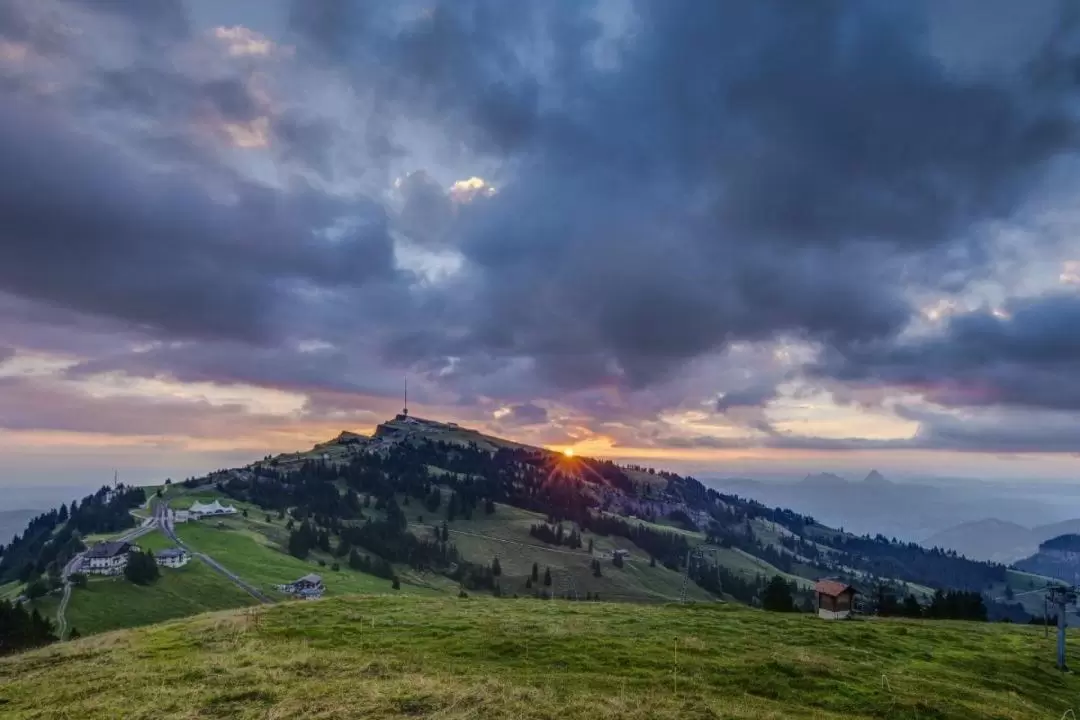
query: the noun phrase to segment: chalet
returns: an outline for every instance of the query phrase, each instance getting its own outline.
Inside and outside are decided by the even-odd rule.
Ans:
[[[81,568],[84,572],[106,575],[116,575],[122,573],[127,564],[129,553],[137,548],[128,542],[122,541],[99,542],[84,553]]]
[[[615,549],[612,553],[612,557],[618,557],[622,559],[628,559],[630,556],[630,551],[625,549]]]
[[[189,513],[191,517],[199,518],[207,516],[230,515],[236,514],[237,510],[232,505],[222,505],[216,498],[212,503],[206,504],[195,501],[189,509]]]
[[[184,550],[180,548],[169,548],[155,553],[155,559],[159,566],[174,568],[182,567],[188,563],[190,559],[190,555]]]
[[[819,617],[825,619],[846,619],[852,616],[854,611],[854,599],[858,592],[855,588],[840,581],[827,579],[816,582],[815,591],[817,601],[817,608]]]
[[[277,589],[291,595],[307,599],[313,599],[321,597],[325,589],[320,576],[315,574],[308,574],[289,584],[277,586]]]
[[[187,510],[174,510],[170,508],[168,511],[170,520],[173,523],[186,523],[190,518],[190,512]]]

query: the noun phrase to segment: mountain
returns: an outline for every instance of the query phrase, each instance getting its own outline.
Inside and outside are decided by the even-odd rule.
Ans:
[[[930,536],[922,544],[927,547],[938,547],[954,550],[968,558],[1006,563],[1010,563],[1033,554],[1036,550],[1039,542],[1033,530],[1016,523],[990,518],[957,525]]]
[[[994,602],[1015,580],[1002,565],[975,561],[876,535],[855,535],[783,507],[773,507],[707,487],[695,478],[661,470],[563,454],[510,441],[456,425],[402,414],[378,426],[371,436],[349,431],[300,453],[286,453],[158,488],[148,502],[178,510],[217,500],[238,512],[209,521],[177,523],[166,536],[151,526],[138,528],[147,498],[144,488],[104,488],[63,510],[42,514],[0,557],[0,582],[11,594],[38,580],[59,593],[58,571],[85,547],[84,537],[141,532],[138,544],[158,550],[180,541],[203,560],[166,573],[160,584],[141,590],[127,583],[93,581],[73,591],[65,616],[84,633],[176,617],[256,598],[273,602],[288,597],[282,586],[311,573],[322,576],[328,596],[358,593],[508,595],[655,602],[724,600],[748,604],[760,603],[766,585],[777,576],[788,583],[799,606],[811,604],[813,581],[831,576],[885,595],[928,603],[935,589],[983,593],[991,618],[1027,619],[1023,608]],[[842,483],[842,495],[868,485],[820,475],[800,484],[815,488]],[[49,617],[59,614],[57,595],[46,595],[33,606]],[[871,483],[891,491],[891,483]],[[123,615],[107,608],[125,606]]]
[[[832,473],[824,472],[807,475],[802,481],[802,485],[813,488],[824,488],[845,487],[849,484],[848,481],[841,477]]]
[[[953,550],[972,559],[999,562],[1008,564],[1035,554],[1040,544],[1052,538],[1065,534],[1080,533],[1080,518],[1028,528],[1018,524],[997,519],[986,519],[961,524],[930,536],[922,544],[928,547],[940,547]]]
[[[1017,569],[1058,579],[1071,584],[1080,583],[1080,534],[1064,534],[1049,539],[1041,543],[1033,555],[1015,563]]]
[[[865,484],[876,485],[890,485],[893,483],[875,469],[870,471],[863,481]]]
[[[763,481],[739,478],[707,477],[706,482],[720,491],[756,500],[768,506],[789,508],[811,516],[823,523],[859,534],[880,534],[904,540],[924,542],[928,547],[935,545],[935,535],[963,524],[990,518],[998,518],[1027,527],[1040,525],[1050,520],[1064,520],[1080,508],[1073,498],[1067,502],[1027,493],[1024,486],[1001,486],[975,481],[935,484],[924,482],[897,482],[886,478],[878,471],[871,471],[863,481],[851,481],[831,473],[813,474],[798,482]],[[975,555],[980,559],[989,559],[990,555]],[[1027,547],[1033,552],[1037,542]]]

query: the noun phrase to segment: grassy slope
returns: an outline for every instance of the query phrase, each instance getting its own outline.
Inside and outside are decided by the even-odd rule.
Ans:
[[[323,576],[328,595],[392,592],[390,581],[350,570],[344,566],[336,573],[328,567],[321,567],[314,561],[297,559],[270,545],[267,538],[256,531],[242,517],[222,520],[224,528],[217,527],[217,520],[181,524],[176,526],[177,535],[189,546],[212,557],[240,577],[272,595],[283,597],[275,592],[271,586],[290,582],[303,575],[314,572]],[[399,592],[403,594],[434,592],[428,588],[409,584],[407,577]]]
[[[1035,628],[985,624],[882,621],[828,623],[809,616],[780,616],[732,606],[631,605],[524,600],[352,597],[263,608],[258,623],[236,613],[217,614],[63,644],[0,661],[0,689],[6,718],[195,718],[388,718],[392,717],[491,718],[754,718],[1059,718],[1080,696],[1080,678],[1054,671],[1052,646]]]
[[[577,550],[546,545],[528,533],[531,525],[545,521],[544,515],[497,503],[495,513],[487,516],[480,508],[469,521],[461,517],[448,524],[452,541],[465,558],[473,562],[488,564],[498,555],[503,575],[500,585],[507,594],[528,594],[524,586],[535,561],[542,576],[545,568],[551,568],[555,593],[576,589],[581,598],[588,593],[599,593],[601,598],[646,601],[678,600],[682,584],[682,575],[662,567],[649,567],[649,555],[624,538],[600,536],[592,533],[583,533],[584,548]],[[629,550],[631,554],[621,570],[613,566],[610,560],[602,560],[602,577],[593,577],[591,560],[617,548]],[[412,522],[409,529],[420,538],[432,533],[429,525]],[[705,600],[710,596],[693,583],[687,588],[690,599]],[[424,513],[426,523],[440,524],[444,518],[444,509],[434,515]],[[586,550],[589,539],[594,541],[594,555],[590,556]],[[409,513],[411,521],[416,516]]]
[[[215,610],[240,607],[253,604],[254,599],[200,561],[194,560],[182,568],[172,569],[162,568],[160,579],[148,586],[138,586],[119,578],[93,578],[86,588],[75,588],[67,612],[67,621],[84,635],[112,629],[138,626]]]

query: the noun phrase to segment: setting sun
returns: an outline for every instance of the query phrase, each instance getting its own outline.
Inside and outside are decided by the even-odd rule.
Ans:
[[[574,456],[574,452],[573,448],[565,448],[563,451],[564,456],[568,457],[572,457]]]

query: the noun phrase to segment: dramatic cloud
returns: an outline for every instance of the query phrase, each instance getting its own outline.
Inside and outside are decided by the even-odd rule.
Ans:
[[[956,407],[1001,406],[1080,410],[1080,295],[1057,294],[1034,298],[1017,299],[1007,303],[1004,314],[985,310],[951,316],[939,333],[915,339],[848,347],[834,352],[818,370],[844,382],[905,387],[940,405]]]
[[[3,428],[85,430],[52,414],[30,413],[31,397],[110,377],[284,390],[308,401],[282,423],[368,418],[361,403],[396,405],[402,375],[409,372],[411,398],[522,432],[668,448],[883,449],[896,448],[1066,452],[1056,415],[1038,417],[1045,436],[998,433],[1016,412],[1080,411],[1076,295],[1060,294],[1074,274],[1065,241],[1027,229],[1076,183],[1078,15],[1047,1],[1023,10],[962,0],[840,3],[603,0],[576,3],[488,0],[382,3],[295,0],[280,27],[250,27],[231,18],[200,27],[176,1],[10,0],[0,6],[0,164],[12,170],[0,179],[0,358],[38,353],[60,368],[0,402]],[[857,405],[920,429],[913,437],[880,437],[858,426]],[[1053,290],[1021,283],[1017,264],[1052,263]],[[954,424],[954,408],[986,412],[981,442]],[[138,404],[102,413],[119,434],[144,407]],[[192,417],[162,399],[178,434]],[[964,310],[991,296],[997,312]]]

